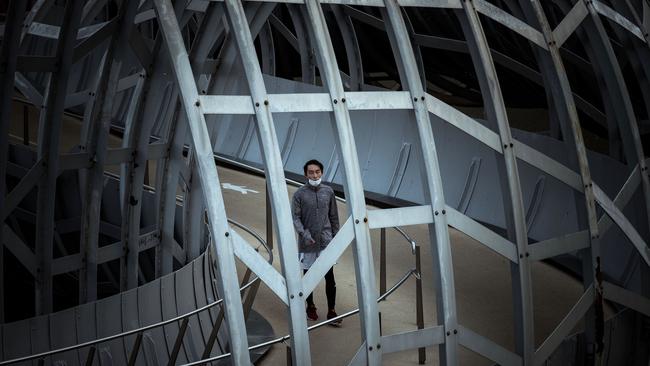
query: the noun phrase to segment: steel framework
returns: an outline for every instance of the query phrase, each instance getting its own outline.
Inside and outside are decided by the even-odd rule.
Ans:
[[[222,300],[233,365],[250,365],[244,310],[234,260],[243,261],[285,305],[290,323],[293,365],[312,364],[302,295],[310,293],[348,246],[353,247],[363,343],[349,365],[380,365],[385,353],[438,345],[441,364],[456,365],[460,345],[502,365],[542,365],[582,319],[586,319],[586,343],[595,347],[589,354],[600,358],[603,301],[610,300],[650,317],[650,249],[647,242],[650,211],[650,182],[642,135],[650,112],[650,2],[621,0],[518,0],[377,0],[169,1],[40,1],[30,2],[10,1],[6,11],[0,55],[0,204],[4,227],[0,232],[0,263],[5,263],[9,251],[34,278],[35,316],[53,312],[53,277],[63,273],[79,273],[79,305],[98,300],[98,273],[120,273],[115,281],[123,293],[174,271],[174,260],[184,263],[198,257],[206,236],[200,223],[205,208],[214,247],[218,293]],[[297,121],[286,129],[277,119],[313,112],[321,125],[331,122],[332,158],[328,164],[329,180],[339,179],[348,203],[348,216],[338,235],[303,277],[299,267],[285,176],[290,156],[304,156],[285,147],[295,139]],[[380,335],[376,281],[370,229],[428,224],[432,257],[425,263],[434,269],[438,325],[396,335]],[[451,225],[505,258],[511,266],[517,345],[511,351],[458,322],[449,230]],[[267,183],[282,270],[278,272],[229,225],[214,157],[234,128],[255,135]],[[364,165],[359,150],[354,118],[363,111],[406,111],[403,123],[415,136],[413,145],[402,145],[397,158],[415,164],[419,171],[407,173],[422,180],[422,199],[408,207],[367,210],[365,199]],[[467,212],[467,206],[451,204],[446,193],[440,150],[439,124],[457,129],[490,153],[499,182],[505,235]],[[567,254],[580,258],[584,293],[551,335],[539,346],[535,346],[530,263]],[[543,86],[548,103],[551,135],[560,141],[567,156],[560,159],[515,137],[498,73],[501,67]],[[486,120],[472,118],[431,91],[423,54],[425,47],[470,54]],[[573,196],[577,231],[546,236],[532,244],[530,207],[520,171],[531,168],[560,183]],[[386,32],[396,66],[398,91],[369,87],[358,23]],[[39,109],[38,146],[35,160],[30,168],[19,170],[10,133],[12,108],[18,96]],[[78,250],[55,255],[63,220],[56,213],[59,176],[65,171],[78,171],[80,215],[73,224],[79,232]],[[609,153],[627,174],[613,196],[593,179],[594,159],[589,156],[584,137],[586,119],[607,130]],[[628,285],[603,272],[603,266],[620,267],[631,263],[604,255],[605,234],[615,226],[635,249],[630,257],[640,261],[639,285]],[[120,164],[118,232],[111,245],[99,245],[106,232],[103,211],[106,167]],[[280,36],[299,54],[301,86],[292,92],[279,92],[272,76],[282,64],[273,42]],[[413,9],[435,11],[439,17],[456,17],[463,40],[424,34],[410,18]],[[579,95],[579,85],[567,72],[567,62],[591,66],[600,87],[601,107]],[[81,137],[77,150],[61,153],[59,137],[65,109],[83,114]],[[33,245],[18,232],[10,219],[24,210],[21,203],[36,188]],[[527,66],[493,45],[497,25],[531,53],[535,64]],[[142,223],[149,165],[156,165],[154,216]],[[184,190],[182,241],[175,235],[176,197],[179,186]],[[153,274],[144,274],[139,254],[155,247]],[[0,323],[4,321],[7,275],[3,268],[0,273]],[[109,137],[119,129],[123,146],[109,147]],[[386,195],[399,197],[399,183],[390,183]],[[582,56],[565,45],[576,41],[585,48]],[[635,196],[639,209],[623,212]],[[119,271],[111,270],[106,263],[119,259]],[[241,161],[251,138],[240,143]],[[637,79],[632,87],[623,67]],[[281,20],[277,8],[289,15]],[[9,359],[6,348],[0,358]]]

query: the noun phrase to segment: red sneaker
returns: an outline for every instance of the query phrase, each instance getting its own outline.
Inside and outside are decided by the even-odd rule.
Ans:
[[[338,316],[334,309],[329,309],[327,315],[327,319],[329,320],[334,318]],[[338,319],[329,323],[330,325],[340,327],[342,323],[342,319]]]
[[[311,320],[314,321],[318,320],[317,308],[313,305],[309,305],[306,310],[307,317]]]

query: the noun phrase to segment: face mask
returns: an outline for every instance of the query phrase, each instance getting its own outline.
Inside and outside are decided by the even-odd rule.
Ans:
[[[315,187],[319,185],[320,185],[321,181],[320,177],[318,180],[313,180],[309,179],[308,181],[311,186]]]

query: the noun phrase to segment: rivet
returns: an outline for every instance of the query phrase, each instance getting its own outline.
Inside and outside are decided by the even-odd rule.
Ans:
[[[359,220],[357,219],[355,219],[355,223],[358,224],[359,224]]]
[[[513,143],[510,143],[509,147],[510,145],[511,149],[513,147]]]
[[[423,102],[425,100],[425,96],[422,96],[421,99]]]
[[[269,105],[269,104],[268,100],[265,100],[264,103],[264,105]]]
[[[509,145],[505,144],[503,145],[504,149],[507,149],[508,146]]]
[[[416,97],[414,97],[414,101],[417,102],[418,100],[418,98]]]
[[[450,336],[451,333],[448,331],[446,333],[447,336]]]
[[[302,297],[303,295],[303,293],[301,292],[299,292],[299,296]]]
[[[446,214],[446,210],[443,209],[442,212],[442,214]]]
[[[369,348],[369,351],[372,351],[373,349],[373,348],[371,345]]]
[[[527,252],[525,253],[526,257],[529,257],[530,255],[531,254]]]
[[[455,328],[453,332],[455,334],[457,334],[458,332]]]
[[[376,348],[379,349],[381,348],[381,345],[379,344],[377,344]]]
[[[259,107],[259,102],[256,102],[255,105],[257,107]]]
[[[290,298],[293,299],[294,297],[293,293],[292,295],[291,293]]]
[[[198,106],[196,107],[200,106],[200,101],[197,100],[195,103],[195,106]]]
[[[346,98],[342,98],[341,101],[343,103],[347,102],[346,101]]]
[[[440,213],[437,211],[435,211],[434,214],[437,215]]]
[[[337,99],[334,99],[333,102],[335,104],[339,103],[338,102]]]
[[[228,237],[229,237],[229,232],[225,232],[225,236]]]
[[[523,258],[523,254],[521,254],[520,253],[519,258]]]
[[[367,217],[364,217],[363,221],[365,222],[369,222],[368,221]]]

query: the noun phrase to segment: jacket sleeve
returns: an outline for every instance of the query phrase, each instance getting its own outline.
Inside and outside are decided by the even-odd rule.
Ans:
[[[303,226],[301,219],[301,201],[300,192],[295,192],[292,201],[292,211],[293,221],[294,227],[300,238],[302,238],[308,242],[313,240],[309,231]]]
[[[332,192],[330,197],[329,214],[329,219],[332,230],[332,236],[335,236],[339,230],[339,221],[336,197],[333,191]]]

